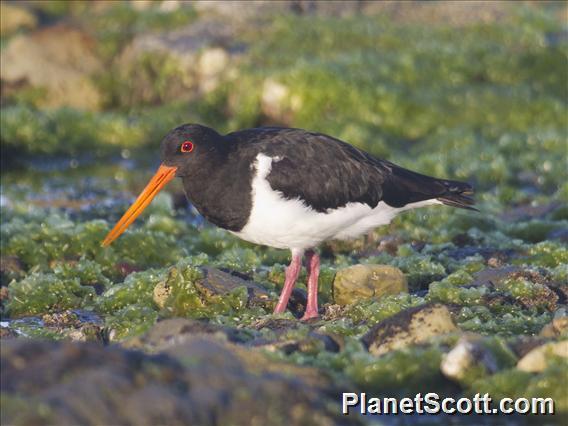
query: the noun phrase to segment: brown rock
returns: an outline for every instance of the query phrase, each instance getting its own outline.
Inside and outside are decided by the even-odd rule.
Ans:
[[[398,294],[402,292],[408,292],[408,286],[406,278],[402,272],[398,268],[387,265],[367,265],[359,264],[338,271],[334,279],[333,286],[333,292],[334,302],[340,305],[344,305],[371,298],[380,298],[381,296]]]
[[[529,352],[522,358],[521,358],[517,364],[517,368],[523,371],[535,373],[544,371],[548,365],[550,358],[555,356],[565,358],[563,359],[568,359],[568,340],[564,340],[559,342],[550,342],[537,347]]]
[[[28,35],[20,35],[13,38],[1,53],[1,76],[3,83],[12,84],[22,81],[33,87],[44,88],[47,92],[45,98],[41,102],[42,106],[49,107],[71,106],[82,109],[96,110],[100,107],[101,97],[90,77],[102,69],[102,64],[95,52],[95,41],[85,33],[77,29],[64,25],[58,25],[33,32]]]
[[[561,308],[556,311],[552,321],[548,324],[543,327],[539,334],[540,337],[544,337],[553,338],[568,334],[568,316],[565,308]]]
[[[373,326],[369,332],[363,336],[362,340],[367,346],[370,352],[375,355],[381,355],[390,351],[402,348],[407,346],[426,342],[436,336],[454,332],[458,330],[451,318],[450,312],[446,306],[439,304],[428,304],[407,309]]]

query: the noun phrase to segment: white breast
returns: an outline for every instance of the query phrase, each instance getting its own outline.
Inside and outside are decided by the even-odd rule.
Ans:
[[[436,200],[430,200],[418,203],[410,204],[402,208],[393,208],[381,201],[374,209],[364,203],[351,203],[337,209],[330,209],[324,213],[315,211],[299,199],[288,200],[278,191],[273,190],[266,178],[270,172],[273,160],[278,162],[279,158],[272,158],[262,154],[258,154],[254,165],[256,172],[252,182],[252,209],[248,222],[240,232],[232,232],[237,236],[247,241],[272,247],[302,250],[315,247],[324,241],[332,239],[346,239],[355,238],[368,231],[378,226],[388,224],[399,212],[417,207],[441,203]]]

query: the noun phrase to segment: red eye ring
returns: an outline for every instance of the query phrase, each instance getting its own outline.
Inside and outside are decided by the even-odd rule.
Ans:
[[[194,144],[190,141],[186,141],[182,143],[181,148],[181,152],[186,153],[187,153],[191,152],[194,148]]]

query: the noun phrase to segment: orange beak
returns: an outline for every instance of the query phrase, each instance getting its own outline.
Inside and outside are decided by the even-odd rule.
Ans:
[[[111,231],[107,235],[103,241],[101,246],[105,247],[109,245],[123,233],[126,229],[142,212],[150,203],[153,199],[164,186],[175,177],[177,167],[166,166],[162,164],[150,181],[140,194],[136,200],[124,214]]]

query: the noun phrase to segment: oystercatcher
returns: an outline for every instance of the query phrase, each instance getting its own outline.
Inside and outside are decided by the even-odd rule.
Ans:
[[[210,222],[249,242],[292,251],[292,258],[285,275],[285,283],[275,310],[278,314],[285,310],[301,268],[302,257],[306,255],[308,276],[308,301],[303,319],[318,317],[317,289],[320,260],[314,249],[325,240],[355,238],[380,225],[388,224],[398,213],[418,207],[439,204],[473,210],[474,201],[467,196],[474,192],[468,183],[430,177],[416,173],[375,157],[331,136],[299,129],[269,127],[248,129],[222,135],[210,128],[195,124],[185,124],[170,131],[161,143],[162,164],[143,191],[102,242],[106,247],[129,226],[165,185],[175,177],[181,177],[187,197],[200,213]]]

